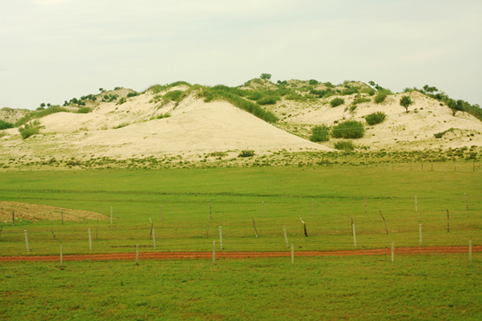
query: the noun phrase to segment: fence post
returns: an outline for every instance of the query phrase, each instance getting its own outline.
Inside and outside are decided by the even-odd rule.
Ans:
[[[213,249],[212,260],[214,266],[215,264],[216,259],[215,252],[215,241],[213,241]]]
[[[471,263],[472,259],[472,240],[470,240],[469,243],[469,260]]]
[[[91,230],[89,227],[88,230],[89,244],[89,248],[91,252],[92,250],[92,241],[91,234]]]
[[[357,247],[356,234],[355,228],[355,224],[352,224],[352,228],[354,243],[354,247]]]
[[[155,251],[157,249],[156,246],[155,229],[153,227],[152,229],[153,245]]]
[[[26,244],[27,252],[30,252],[28,239],[27,232],[25,229],[24,231]]]
[[[64,265],[63,264],[63,245],[60,245],[60,266]]]
[[[14,228],[15,224],[15,210],[13,210],[12,213],[12,225]]]
[[[110,210],[110,224],[113,224],[113,219],[112,214],[113,216],[113,210],[111,205]]]
[[[219,226],[220,242],[220,247],[221,251],[223,249],[222,236],[222,226]]]
[[[294,247],[292,242],[291,244],[291,261],[293,265],[294,263]]]
[[[285,226],[283,224],[283,228],[285,240],[287,248],[289,248],[289,245],[287,235]]]
[[[391,261],[394,262],[394,242],[392,242],[391,251]]]
[[[423,224],[419,223],[419,242],[421,246],[422,244],[422,225]]]

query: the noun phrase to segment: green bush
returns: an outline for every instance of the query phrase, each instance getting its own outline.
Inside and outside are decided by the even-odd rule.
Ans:
[[[355,87],[350,87],[352,88],[347,88],[343,90],[342,89],[341,95],[350,95],[356,93],[358,93],[359,92],[357,88]]]
[[[330,105],[333,107],[336,107],[345,103],[344,99],[340,98],[336,98],[330,101]]]
[[[15,123],[15,127],[19,127],[25,124],[31,120],[37,118],[41,118],[48,115],[59,112],[69,112],[66,109],[56,105],[54,105],[44,110],[38,111],[34,111],[30,112],[20,119]]]
[[[138,93],[136,92],[131,92],[127,94],[127,98],[134,97],[138,95]]]
[[[247,96],[248,99],[256,101],[257,100],[261,99],[263,96],[262,92],[254,91]]]
[[[271,78],[271,74],[266,73],[262,73],[260,77],[262,79],[269,81]]]
[[[408,107],[412,104],[413,104],[413,102],[410,98],[409,96],[403,96],[400,101],[400,105],[404,107],[406,109],[406,113],[410,112],[408,111]]]
[[[92,110],[88,107],[83,107],[79,109],[78,109],[76,113],[86,114],[90,112]]]
[[[124,97],[123,97],[115,104],[117,105],[121,105],[125,103],[126,102],[126,98]]]
[[[240,157],[251,157],[255,155],[255,152],[252,150],[244,150],[237,156]]]
[[[386,117],[386,114],[383,112],[376,112],[366,116],[365,119],[369,125],[373,125],[378,124],[384,121]]]
[[[184,98],[183,95],[184,92],[180,90],[174,90],[167,93],[163,96],[163,100],[165,104],[166,103],[170,101],[174,101],[178,103]]]
[[[226,101],[237,107],[246,111],[261,119],[262,119],[268,122],[274,123],[278,121],[278,118],[272,113],[263,109],[260,105],[251,102],[241,97],[240,96],[246,93],[237,88],[233,88],[225,86],[214,86],[216,87],[209,88],[205,87],[201,93],[202,96],[205,97],[205,102],[209,102],[217,99]]]
[[[168,113],[164,113],[166,114],[161,114],[157,116],[156,115],[156,119],[159,119],[168,118],[172,116]]]
[[[348,152],[353,151],[355,147],[351,141],[338,141],[340,142],[336,142],[334,146],[335,149],[342,150],[346,152]]]
[[[318,81],[314,79],[310,79],[309,82],[310,85],[315,85],[319,83]]]
[[[322,125],[320,126],[316,126],[312,128],[312,134],[310,138],[310,141],[315,142],[320,142],[329,141],[329,135],[330,129],[326,125]]]
[[[41,133],[40,132],[40,122],[37,120],[36,120],[29,123],[26,123],[23,127],[19,127],[18,129],[21,135],[22,139],[25,139],[33,135]]]
[[[276,104],[280,99],[280,97],[278,96],[267,96],[262,98],[256,101],[260,105],[265,105]]]
[[[335,138],[348,138],[352,139],[357,138],[362,138],[364,135],[365,131],[364,127],[362,123],[357,121],[346,121],[344,122],[339,124],[333,127],[332,132],[332,136]]]
[[[14,126],[14,124],[1,120],[0,121],[0,130],[11,128],[15,127]]]
[[[354,99],[353,103],[354,105],[367,102],[369,102],[372,100],[369,98],[360,97],[355,99]]]
[[[376,95],[374,99],[376,103],[381,103],[385,100],[389,93],[388,91],[382,90],[383,91],[379,91],[377,95]]]

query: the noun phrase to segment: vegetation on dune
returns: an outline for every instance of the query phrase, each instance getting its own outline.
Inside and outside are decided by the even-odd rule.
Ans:
[[[20,119],[15,123],[15,127],[18,127],[23,125],[33,119],[36,119],[44,117],[48,115],[60,112],[70,112],[67,110],[57,105],[54,105],[44,110],[36,111],[32,111],[26,114],[25,116]]]
[[[25,124],[23,127],[19,127],[18,129],[21,135],[22,139],[25,139],[33,135],[39,134],[40,132],[40,122],[39,120],[35,120]]]
[[[344,122],[339,124],[333,127],[332,132],[332,136],[335,138],[344,138],[351,139],[362,138],[364,135],[365,131],[364,127],[362,123],[358,121],[346,121]]]
[[[413,102],[410,98],[409,96],[403,96],[400,100],[400,105],[404,107],[406,109],[406,113],[410,112],[409,111],[408,109],[411,104],[413,104]]]
[[[344,99],[340,98],[335,98],[330,101],[331,108],[332,107],[336,107],[344,104],[345,103]]]
[[[242,150],[240,154],[239,153],[238,157],[251,157],[255,155],[255,152],[252,150]]]
[[[386,116],[387,115],[383,112],[374,112],[376,113],[372,113],[366,116],[365,115],[365,119],[369,125],[373,125],[381,123],[385,120]]]
[[[14,127],[14,124],[7,122],[3,120],[0,120],[0,130],[12,128]]]
[[[310,137],[310,141],[315,142],[322,142],[329,141],[330,135],[329,136],[330,130],[330,128],[329,127],[325,125],[320,125],[322,126],[316,126],[312,128],[312,134]]]
[[[355,147],[351,141],[339,141],[334,144],[334,148],[338,150],[341,150],[346,152],[350,152],[354,150],[355,148]]]
[[[247,91],[222,85],[211,87],[204,87],[200,93],[201,96],[205,98],[204,101],[209,102],[215,100],[224,100],[239,108],[244,110],[268,122],[274,123],[278,121],[278,118],[272,113],[263,109],[260,105],[251,102],[244,98],[244,97],[248,95]]]

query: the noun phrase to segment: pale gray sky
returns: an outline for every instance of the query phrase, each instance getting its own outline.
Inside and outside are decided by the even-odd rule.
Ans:
[[[482,1],[478,0],[403,0],[247,0],[241,1],[219,0],[187,0],[165,1],[141,0],[0,0],[0,107],[26,108],[33,109],[43,103],[62,104],[64,100],[98,92],[98,88],[112,89],[119,86],[141,91],[156,83],[164,84],[179,80],[206,85],[222,84],[236,86],[263,73],[272,73],[273,80],[310,79],[340,83],[346,80],[374,81],[394,91],[401,91],[406,87],[421,87],[426,84],[438,87],[454,98],[482,105]]]

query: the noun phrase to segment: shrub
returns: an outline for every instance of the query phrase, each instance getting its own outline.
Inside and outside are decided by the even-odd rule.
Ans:
[[[183,96],[183,91],[179,90],[174,90],[167,93],[163,96],[163,100],[165,104],[166,103],[170,101],[174,101],[178,103],[182,100]]]
[[[385,100],[389,93],[388,91],[382,90],[383,91],[379,91],[377,95],[376,94],[374,101],[375,99],[375,102],[379,104],[380,103],[381,103]]]
[[[251,157],[255,155],[255,152],[252,150],[244,150],[237,156],[240,157]]]
[[[346,121],[335,126],[332,130],[332,136],[335,138],[360,138],[364,136],[365,131],[364,127],[362,123],[357,121]]]
[[[341,95],[352,95],[350,94],[358,93],[358,89],[355,87],[350,87],[352,88],[347,88],[343,90],[342,89]]]
[[[310,79],[309,82],[310,85],[314,85],[318,84],[318,81],[314,79]]]
[[[15,127],[14,126],[14,124],[1,120],[0,121],[0,130],[11,128]]]
[[[260,105],[265,105],[276,104],[280,99],[280,97],[278,96],[267,96],[262,98],[256,101]]]
[[[329,141],[329,133],[330,129],[326,125],[322,125],[320,126],[316,126],[312,128],[312,134],[310,138],[310,141],[315,142],[320,142]]]
[[[138,95],[138,93],[136,92],[131,92],[127,94],[127,98],[134,97]]]
[[[413,104],[413,102],[410,98],[409,96],[403,96],[400,101],[400,105],[404,107],[406,109],[406,113],[410,112],[408,111],[408,107],[412,104]]]
[[[355,99],[354,98],[353,104],[355,105],[361,103],[369,102],[372,100],[369,98],[360,97]]]
[[[365,119],[369,125],[373,125],[378,124],[384,121],[386,117],[386,114],[383,112],[376,112],[366,116]]]
[[[340,142],[336,142],[334,146],[335,149],[342,150],[346,152],[348,152],[353,151],[355,147],[351,141],[338,141]]]
[[[25,139],[33,135],[38,134],[39,134],[40,124],[41,123],[37,120],[25,124],[24,127],[19,127],[19,129],[18,129],[21,135],[22,139]]]
[[[120,105],[125,103],[126,102],[126,98],[122,97],[116,104],[116,105]]]
[[[251,93],[246,97],[251,100],[256,100],[254,101],[261,99],[263,96],[261,92],[258,92],[256,91]]]
[[[157,116],[156,115],[156,119],[159,119],[168,118],[172,116],[168,113],[164,113],[166,114],[161,114]]]
[[[268,80],[268,82],[271,78],[271,74],[266,73],[262,73],[260,77],[261,79]]]
[[[336,107],[345,103],[344,99],[340,98],[336,98],[330,101],[330,105],[333,107]]]
[[[91,109],[87,107],[83,107],[79,109],[78,109],[76,113],[86,114],[90,112],[91,110]]]

